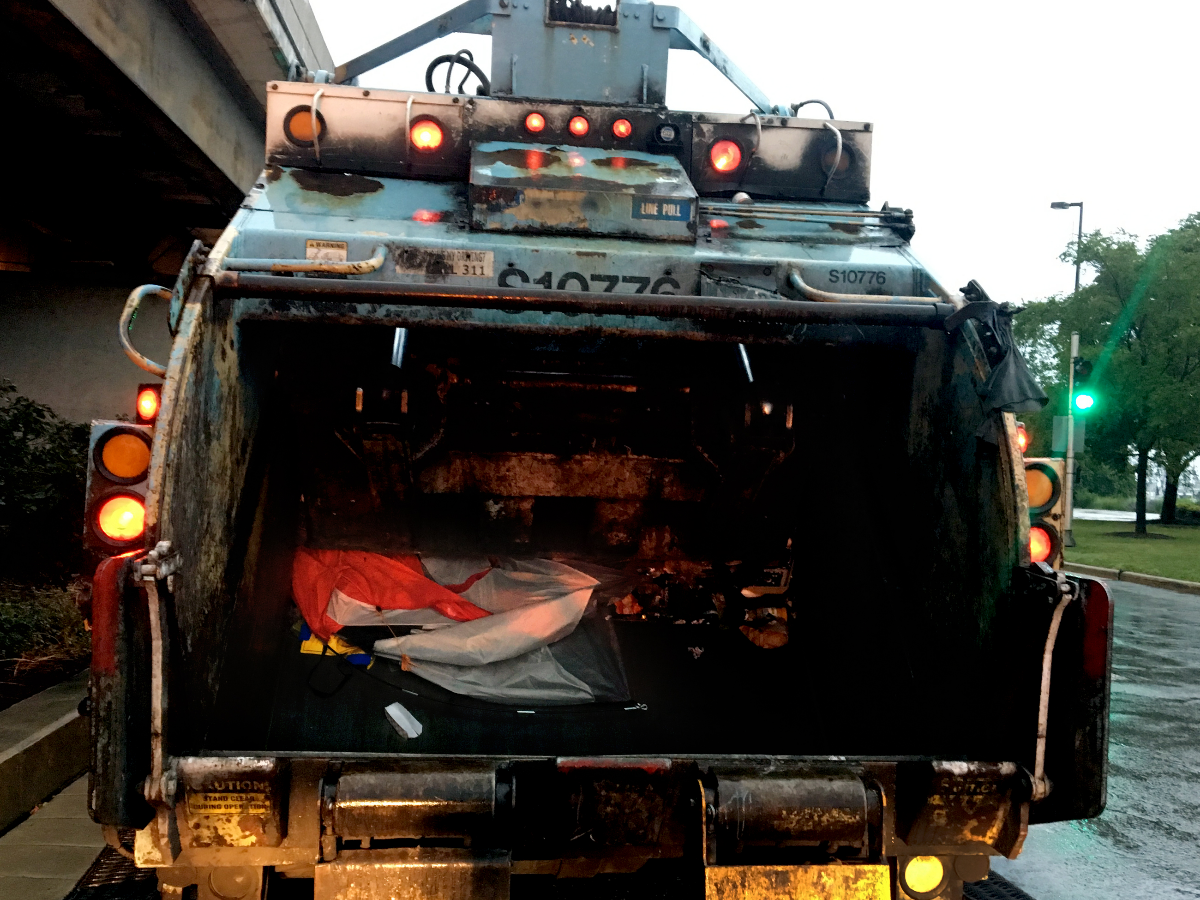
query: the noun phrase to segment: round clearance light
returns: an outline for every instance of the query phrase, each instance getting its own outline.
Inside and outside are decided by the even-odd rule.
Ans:
[[[113,542],[124,542],[133,540],[141,536],[145,529],[145,508],[142,499],[131,495],[121,494],[109,498],[101,506],[97,515],[96,525],[102,536]]]
[[[710,148],[710,158],[712,166],[716,171],[723,173],[733,172],[741,165],[742,153],[740,146],[736,142],[729,140],[719,140]]]
[[[293,108],[286,114],[283,124],[283,128],[285,135],[291,143],[301,147],[312,147],[314,137],[312,108],[306,105]],[[324,139],[327,130],[324,116],[318,111],[316,116],[317,124],[317,138]]]
[[[1027,451],[1029,443],[1029,435],[1024,425],[1018,422],[1016,429],[1016,437],[1019,451],[1023,454]]]
[[[139,392],[136,401],[136,410],[138,417],[144,420],[152,420],[158,414],[160,403],[160,399],[158,393],[154,390],[150,388],[146,388]]]
[[[1050,464],[1039,462],[1026,463],[1025,470],[1029,510],[1034,517],[1048,512],[1058,501],[1061,494],[1061,484],[1057,471]]]
[[[839,177],[845,174],[852,164],[852,154],[848,148],[843,147],[840,156],[836,148],[827,151],[822,158],[822,165],[825,172],[835,178]],[[836,171],[834,168],[836,162]]]
[[[151,455],[150,445],[143,433],[131,429],[115,429],[102,437],[96,448],[95,460],[102,475],[112,481],[122,484],[131,484],[142,480],[148,472]]]
[[[656,134],[659,141],[663,143],[673,143],[678,136],[678,130],[674,125],[668,124],[663,124],[658,127]]]
[[[1046,562],[1056,553],[1057,535],[1052,527],[1044,524],[1036,524],[1030,527],[1030,557],[1032,562]]]
[[[543,115],[537,112],[530,112],[525,119],[525,124],[526,130],[532,133],[540,133],[545,127],[546,121]]]
[[[443,142],[443,133],[441,127],[435,122],[431,120],[420,120],[411,127],[410,136],[412,144],[416,149],[423,151],[432,151],[440,148]]]
[[[906,892],[921,898],[934,897],[945,886],[946,876],[944,865],[937,856],[919,856],[908,859],[904,864],[902,874]]]
[[[619,139],[624,139],[631,136],[633,129],[632,123],[627,119],[622,118],[615,121],[612,126],[612,131],[614,136]]]
[[[568,123],[568,130],[576,137],[583,137],[589,132],[590,124],[586,118],[582,116],[573,116]]]

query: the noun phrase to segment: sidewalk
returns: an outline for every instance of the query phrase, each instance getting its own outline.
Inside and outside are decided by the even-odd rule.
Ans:
[[[27,819],[0,838],[0,898],[15,900],[62,900],[84,874],[105,844],[100,829],[90,818],[87,811],[87,775],[76,780],[45,804],[34,811]]]

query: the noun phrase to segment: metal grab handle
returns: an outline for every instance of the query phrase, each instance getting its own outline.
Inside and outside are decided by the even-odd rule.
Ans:
[[[911,296],[890,295],[843,294],[824,291],[811,287],[804,282],[797,270],[793,269],[789,272],[788,281],[791,287],[803,296],[807,300],[818,302],[844,303],[849,302],[875,302],[879,303],[900,302],[935,303],[943,302],[940,298]]]
[[[386,248],[382,246],[376,248],[372,257],[365,260],[338,262],[326,260],[309,260],[254,258],[226,258],[223,269],[235,271],[267,271],[279,273],[305,273],[309,272],[335,274],[368,274],[381,268],[386,257]]]
[[[140,368],[159,377],[166,377],[166,367],[149,359],[134,347],[129,336],[135,314],[142,300],[147,296],[154,295],[163,300],[171,300],[173,295],[170,289],[156,285],[149,284],[140,286],[131,292],[124,307],[119,324],[119,340],[124,351],[131,361]]]

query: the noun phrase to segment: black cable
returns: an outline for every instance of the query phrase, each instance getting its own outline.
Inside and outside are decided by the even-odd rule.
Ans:
[[[481,83],[478,93],[483,96],[489,96],[491,88],[490,81],[487,76],[473,60],[468,50],[461,50],[454,54],[448,54],[437,57],[428,65],[426,72],[426,87],[431,94],[436,92],[433,82],[433,74],[437,67],[444,63],[448,63],[452,71],[454,64],[460,64],[468,69],[468,74],[475,74]],[[460,94],[468,76],[465,76],[459,86]],[[446,93],[449,93],[450,70],[448,71]]]
[[[831,120],[836,118],[829,104],[824,101],[817,99],[811,99],[802,102],[791,104],[790,108],[793,116],[797,115],[798,110],[804,106],[812,104],[817,104],[823,107]]]

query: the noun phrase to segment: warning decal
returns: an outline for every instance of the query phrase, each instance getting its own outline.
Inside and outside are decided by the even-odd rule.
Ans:
[[[306,259],[311,260],[333,262],[347,262],[347,242],[309,239],[306,243]]]
[[[269,796],[265,793],[201,792],[189,792],[187,798],[188,811],[194,816],[231,815],[250,815],[269,816],[271,812],[271,802]]]

